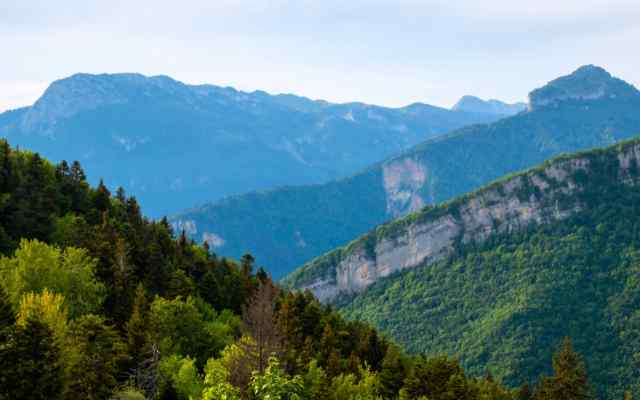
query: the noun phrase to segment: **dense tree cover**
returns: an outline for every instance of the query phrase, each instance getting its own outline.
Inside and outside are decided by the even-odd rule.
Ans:
[[[364,323],[345,320],[329,306],[320,304],[311,294],[281,291],[261,268],[254,274],[254,259],[248,255],[237,262],[217,257],[205,246],[198,246],[180,234],[176,239],[165,221],[152,222],[142,217],[137,202],[120,191],[113,197],[103,184],[94,189],[88,186],[77,163],[73,174],[66,164],[52,166],[34,154],[14,151],[4,144],[4,164],[9,166],[9,183],[0,195],[5,201],[0,218],[4,256],[0,260],[0,399],[161,399],[340,400],[419,399],[556,400],[568,398],[583,399],[590,394],[590,385],[582,362],[568,341],[553,360],[553,374],[542,378],[534,388],[509,389],[489,375],[479,378],[467,375],[456,360],[446,357],[409,356]],[[29,174],[42,177],[40,184],[23,191]],[[47,206],[38,207],[46,192]]]
[[[458,244],[453,255],[438,262],[400,273],[378,282],[359,295],[341,300],[339,306],[346,317],[369,322],[413,353],[446,354],[458,357],[467,372],[476,375],[489,371],[506,384],[513,386],[525,382],[533,384],[541,374],[550,372],[547,361],[553,349],[567,334],[574,339],[576,347],[583,355],[598,398],[617,399],[640,382],[640,365],[638,355],[640,331],[640,206],[639,169],[632,161],[626,170],[620,167],[621,155],[613,148],[581,154],[590,162],[588,172],[579,169],[572,178],[582,189],[560,200],[580,207],[582,211],[563,221],[531,227],[525,231],[494,236],[481,243]],[[553,368],[563,363],[576,364],[572,360],[556,359]],[[581,377],[562,377],[581,381]]]

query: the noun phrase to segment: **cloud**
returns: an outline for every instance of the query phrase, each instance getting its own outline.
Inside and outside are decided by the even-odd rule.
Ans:
[[[147,74],[166,74],[187,82],[229,85],[247,90],[262,89],[273,92],[290,92],[336,101],[358,100],[389,105],[401,105],[416,101],[448,106],[465,94],[515,101],[525,99],[528,91],[585,63],[600,64],[633,83],[640,82],[640,55],[631,51],[640,40],[637,22],[640,18],[640,2],[624,0],[551,0],[474,1],[398,0],[394,1],[362,0],[269,0],[184,0],[180,1],[156,0],[93,2],[70,0],[57,2],[25,0],[0,3],[0,53],[11,62],[0,64],[0,79],[15,82],[47,82],[78,72],[139,72]],[[2,94],[0,104],[15,106],[23,97],[8,101],[16,95]],[[18,91],[35,93],[33,86],[26,85]]]

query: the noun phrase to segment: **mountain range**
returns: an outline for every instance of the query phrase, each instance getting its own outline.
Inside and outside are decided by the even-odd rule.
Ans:
[[[157,217],[230,195],[288,185],[318,183],[349,175],[370,164],[402,151],[429,138],[472,123],[497,120],[502,114],[449,110],[419,103],[400,108],[388,108],[360,103],[336,104],[288,94],[271,95],[261,91],[247,92],[211,85],[188,85],[165,76],[148,77],[138,74],[77,74],[51,84],[34,105],[0,114],[0,135],[16,145],[36,151],[54,161],[79,160],[89,173],[89,180],[95,184],[102,177],[111,189],[121,186],[140,201],[150,216]]]
[[[588,65],[531,92],[527,110],[492,123],[472,125],[426,141],[396,156],[371,166],[352,176],[325,184],[284,188],[232,197],[175,215],[172,219],[175,229],[184,230],[198,240],[206,240],[217,252],[237,256],[249,251],[276,277],[281,277],[308,261],[330,250],[348,243],[381,223],[476,189],[504,175],[534,166],[558,154],[609,145],[632,137],[640,133],[640,91],[597,66]],[[324,264],[328,256],[311,262],[302,271],[313,270],[315,264]],[[342,254],[344,249],[330,254]]]
[[[79,163],[52,163],[35,152],[15,149],[0,138],[2,210],[0,217],[0,335],[3,339],[0,396],[32,398],[40,383],[57,398],[95,392],[101,398],[124,395],[118,379],[153,364],[152,384],[132,378],[134,397],[239,398],[243,389],[266,399],[265,387],[276,395],[300,393],[300,398],[469,399],[531,400],[581,398],[628,399],[640,378],[640,177],[640,91],[601,68],[589,64],[530,93],[527,108],[468,98],[455,107],[477,111],[438,110],[427,119],[425,104],[390,110],[382,120],[371,117],[372,105],[338,105],[292,96],[240,92],[227,88],[184,85],[169,78],[134,75],[79,75],[53,84],[34,106],[0,114],[0,125],[15,144],[28,143],[71,160],[82,150],[94,146],[81,160],[99,165],[109,177],[152,179],[142,187],[129,183],[128,190],[168,208],[201,195],[197,185],[167,186],[173,172],[200,177],[194,168],[208,161],[216,174],[227,174],[242,187],[249,171],[272,174],[268,162],[288,162],[264,152],[282,127],[306,126],[321,115],[330,119],[319,142],[304,142],[310,149],[295,161],[304,166],[321,142],[343,153],[317,156],[330,164],[348,152],[361,155],[382,142],[406,148],[389,134],[391,120],[435,122],[435,114],[493,121],[469,125],[431,138],[345,178],[236,195],[176,215],[169,220],[145,218],[136,199],[119,189],[114,196],[102,182],[92,189]],[[236,128],[223,138],[246,134],[243,146],[189,149],[211,138],[208,128],[216,124]],[[116,127],[155,132],[152,139],[113,135]],[[260,265],[248,254],[235,261],[226,257],[252,252]],[[81,136],[81,128],[93,127],[94,132]],[[283,279],[275,286],[268,272]],[[180,231],[204,243],[190,242]],[[347,161],[340,168],[356,168]],[[103,368],[87,368],[97,361]]]

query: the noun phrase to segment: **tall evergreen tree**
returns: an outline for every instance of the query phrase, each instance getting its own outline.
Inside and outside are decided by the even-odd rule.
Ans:
[[[143,284],[139,284],[136,290],[134,301],[132,314],[126,326],[127,334],[127,339],[129,354],[132,358],[132,362],[136,366],[144,360],[150,351],[147,331],[149,319],[148,316],[148,302]]]
[[[537,388],[534,398],[536,400],[586,400],[591,398],[591,392],[586,370],[585,366],[579,354],[574,351],[571,338],[565,338],[561,347],[553,356],[552,364],[554,373],[552,376],[543,378]]]
[[[116,331],[111,327],[105,324],[103,318],[93,315],[86,315],[81,317],[71,325],[70,334],[70,349],[74,354],[67,385],[67,398],[80,398],[90,400],[108,399],[113,389],[116,385],[119,360],[123,358],[125,349]]]
[[[379,375],[382,388],[382,394],[385,399],[392,399],[397,397],[400,390],[407,375],[407,371],[404,359],[399,349],[395,346],[390,346],[382,362],[381,371]]]
[[[45,323],[30,317],[23,326],[18,327],[14,335],[9,342],[2,346],[0,354],[0,400],[53,400],[61,398],[63,389],[63,370],[60,360],[60,352],[58,346],[55,342],[52,331]]]
[[[0,341],[2,341],[4,332],[14,325],[16,318],[10,299],[7,293],[2,285],[0,285]]]

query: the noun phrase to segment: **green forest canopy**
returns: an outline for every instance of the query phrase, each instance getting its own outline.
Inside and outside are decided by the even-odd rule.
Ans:
[[[152,221],[144,218],[135,199],[118,190],[113,196],[102,183],[96,188],[89,187],[79,163],[53,165],[35,154],[11,149],[5,141],[0,144],[0,276],[0,399],[337,399],[585,399],[590,392],[584,366],[567,339],[553,360],[553,371],[532,387],[506,388],[490,375],[468,376],[455,359],[441,357],[409,356],[364,323],[345,320],[330,307],[321,304],[308,293],[292,293],[277,288],[249,254],[237,261],[216,256],[204,245],[196,245],[182,234],[175,238],[166,220]]]

